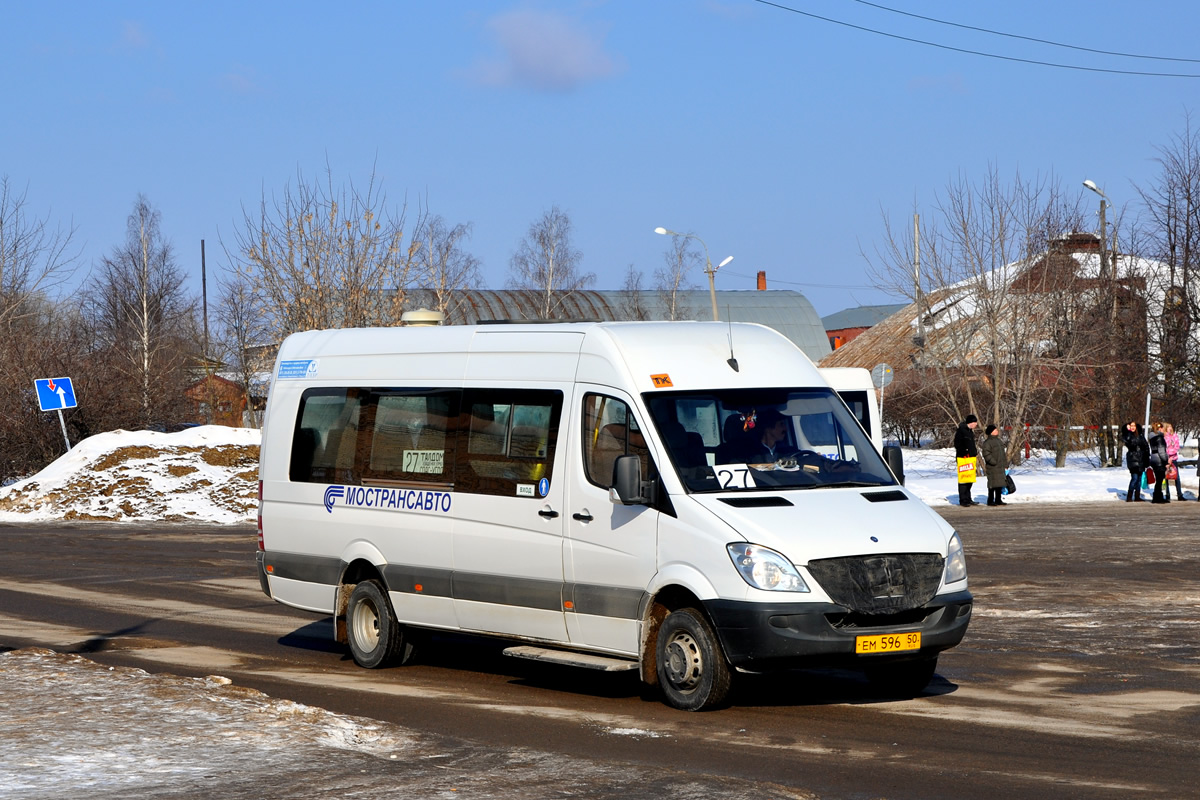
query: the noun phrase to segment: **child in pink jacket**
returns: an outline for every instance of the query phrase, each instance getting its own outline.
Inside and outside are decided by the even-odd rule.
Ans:
[[[1183,501],[1183,496],[1178,469],[1176,463],[1181,444],[1178,436],[1175,432],[1172,424],[1168,423],[1164,423],[1164,434],[1166,445],[1169,466],[1174,468],[1175,472],[1174,483],[1178,500]],[[1168,483],[1165,488],[1169,496],[1170,487]]]

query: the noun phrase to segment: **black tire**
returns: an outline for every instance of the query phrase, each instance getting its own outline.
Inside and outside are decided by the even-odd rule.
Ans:
[[[934,676],[938,660],[937,655],[913,660],[884,662],[866,667],[866,675],[873,688],[881,694],[888,697],[905,698],[915,697],[923,692]]]
[[[411,657],[412,646],[398,622],[382,587],[376,580],[359,582],[351,593],[346,612],[346,633],[352,656],[357,664],[366,668],[379,668],[406,661]]]
[[[656,645],[657,677],[666,702],[673,707],[689,711],[705,710],[721,705],[728,696],[732,681],[732,674],[715,634],[702,614],[692,608],[685,608],[667,615],[659,628]]]

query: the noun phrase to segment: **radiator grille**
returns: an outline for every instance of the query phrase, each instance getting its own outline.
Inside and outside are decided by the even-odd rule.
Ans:
[[[856,612],[871,615],[891,614],[924,606],[935,594],[941,582],[945,557],[935,553],[911,553],[847,557],[817,560],[808,563],[809,571],[834,602]]]

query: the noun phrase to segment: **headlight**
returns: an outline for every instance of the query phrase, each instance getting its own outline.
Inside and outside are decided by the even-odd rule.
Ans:
[[[945,568],[944,579],[947,584],[961,581],[967,579],[967,572],[962,544],[958,534],[954,533],[950,540],[948,548]]]
[[[755,588],[772,591],[810,592],[809,588],[792,563],[781,554],[773,550],[753,544],[741,543],[732,543],[727,546],[728,553],[739,573],[748,584]]]

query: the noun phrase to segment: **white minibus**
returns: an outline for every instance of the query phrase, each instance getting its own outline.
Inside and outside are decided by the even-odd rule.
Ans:
[[[258,571],[264,591],[278,602],[333,617],[336,636],[363,667],[407,662],[415,639],[435,643],[434,630],[500,637],[509,655],[605,670],[634,670],[673,707],[698,711],[725,703],[736,674],[828,664],[861,668],[882,692],[912,696],[932,679],[939,653],[962,641],[973,609],[962,544],[955,530],[899,483],[862,427],[806,356],[786,338],[764,325],[708,322],[586,322],[308,331],[287,337],[275,362],[261,444]]]

